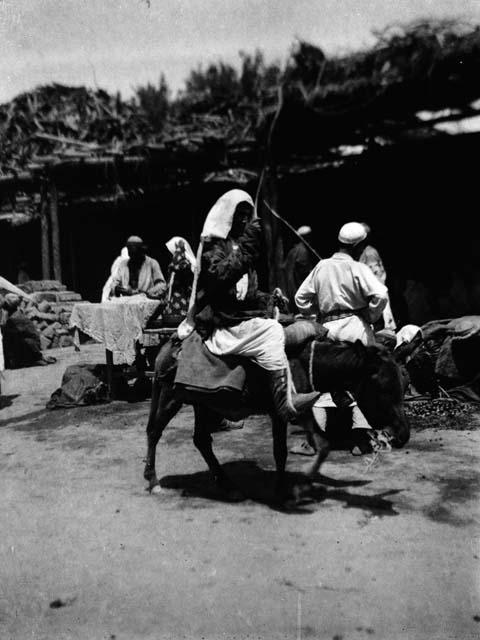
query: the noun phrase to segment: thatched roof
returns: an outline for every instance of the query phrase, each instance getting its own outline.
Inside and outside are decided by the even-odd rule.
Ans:
[[[310,163],[341,162],[346,155],[358,155],[377,145],[388,145],[412,136],[444,136],[438,123],[463,119],[480,113],[480,28],[451,22],[438,22],[391,28],[377,36],[377,44],[369,50],[336,57],[327,57],[318,47],[302,42],[297,43],[287,67],[278,78],[278,87],[273,87],[257,74],[249,94],[243,78],[229,77],[229,90],[225,91],[220,105],[203,98],[209,93],[208,83],[189,101],[183,97],[172,103],[161,128],[154,127],[137,100],[125,101],[104,91],[54,85],[39,88],[0,106],[0,185],[16,191],[29,188],[37,193],[45,177],[53,178],[67,189],[91,192],[106,185],[111,192],[153,188],[157,184],[175,184],[232,175],[240,178],[258,170],[268,140],[272,142],[273,156],[285,166],[298,167]],[[279,95],[282,107],[278,113]]]

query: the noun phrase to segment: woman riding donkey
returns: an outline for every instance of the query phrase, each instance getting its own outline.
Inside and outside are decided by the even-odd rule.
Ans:
[[[195,326],[211,353],[220,356],[242,356],[251,360],[265,371],[274,412],[286,422],[312,407],[320,393],[296,394],[292,388],[285,348],[284,330],[277,321],[267,317],[266,300],[268,296],[259,292],[257,278],[254,267],[260,254],[262,242],[262,232],[260,220],[254,216],[254,204],[249,194],[242,190],[234,189],[224,194],[216,203],[208,215],[202,234],[205,244],[202,258]]]
[[[281,500],[288,496],[288,484],[285,472],[287,456],[287,422],[293,417],[303,413],[302,419],[309,420],[308,412],[319,396],[318,392],[298,394],[293,392],[285,349],[284,331],[279,323],[266,316],[271,296],[258,292],[254,265],[261,252],[261,229],[259,221],[254,218],[253,203],[248,193],[233,189],[220,198],[210,212],[205,223],[197,257],[201,271],[199,279],[195,278],[192,294],[196,299],[196,308],[178,328],[178,335],[166,344],[157,357],[147,432],[147,452],[144,475],[153,494],[161,491],[156,471],[156,448],[164,430],[185,402],[193,405],[195,414],[194,443],[206,462],[218,486],[231,499],[238,499],[239,492],[228,478],[213,451],[211,433],[212,414],[232,416],[238,412],[257,410],[269,412],[272,422],[272,437],[277,479],[276,494]],[[366,347],[362,344],[340,344],[328,341],[318,343],[314,354],[307,341],[293,341],[289,346],[307,381],[309,370],[318,389],[342,388],[346,382],[375,428],[388,424],[400,447],[408,440],[409,431],[403,409],[403,397],[398,366],[389,355],[380,353],[378,347]],[[177,358],[180,341],[193,332],[193,321],[207,349],[217,356],[242,356],[256,363],[257,371],[247,371],[247,392],[244,398],[237,398],[228,406],[222,405],[215,393],[206,393],[202,399],[182,396],[180,369],[190,374],[193,367],[192,360],[182,361],[182,354]],[[181,349],[184,355],[198,340],[198,336],[192,335],[192,340]],[[299,380],[299,389],[307,391],[308,385]],[[319,462],[326,458],[320,445]],[[312,324],[314,331],[309,337],[316,335],[316,326]],[[200,289],[195,297],[197,281]]]

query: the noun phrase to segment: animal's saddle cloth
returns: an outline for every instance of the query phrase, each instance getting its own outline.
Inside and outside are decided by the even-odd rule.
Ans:
[[[196,391],[210,394],[228,390],[240,393],[244,390],[246,378],[246,371],[240,358],[230,357],[218,357],[212,354],[205,345],[198,333],[194,332],[182,342],[181,350],[178,355],[178,361],[175,382],[175,386],[191,392]]]
[[[194,332],[181,343],[181,348],[178,353],[178,357],[175,384],[177,391],[192,393],[215,394],[226,392],[244,393],[247,379],[247,371],[250,378],[252,372],[252,364],[244,358],[230,356],[226,357],[219,357],[212,354],[205,345],[198,333]],[[287,352],[293,348],[301,346],[314,338],[318,339],[323,337],[326,331],[322,326],[316,323],[305,321],[299,321],[285,329],[285,340]]]

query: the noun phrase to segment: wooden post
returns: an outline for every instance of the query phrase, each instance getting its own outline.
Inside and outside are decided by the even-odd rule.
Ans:
[[[276,210],[278,198],[276,172],[273,166],[266,169],[262,186],[262,193],[259,193],[258,212],[263,222],[266,242],[269,284],[270,293],[278,286],[284,291],[286,290],[285,281],[285,276],[283,268],[284,256],[282,235],[282,231],[277,220],[266,208],[263,203],[264,199]]]
[[[45,281],[51,278],[50,263],[50,252],[49,227],[48,202],[46,190],[42,190],[40,215],[41,223],[41,245],[42,267],[42,277]]]
[[[52,246],[53,266],[53,276],[55,280],[62,282],[61,257],[60,246],[59,221],[58,218],[58,192],[55,184],[51,181],[49,191],[51,227]]]

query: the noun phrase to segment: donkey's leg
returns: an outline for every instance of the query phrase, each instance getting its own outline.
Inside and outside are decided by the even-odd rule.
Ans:
[[[327,417],[326,409],[314,409],[315,418],[312,416],[306,416],[303,422],[303,426],[307,430],[314,442],[316,453],[315,457],[311,465],[307,468],[306,472],[307,478],[314,479],[319,472],[321,464],[326,460],[330,452],[330,444],[324,433],[326,427]]]
[[[281,499],[285,499],[287,496],[287,486],[285,472],[288,452],[287,451],[287,422],[279,416],[275,414],[271,414],[272,425],[273,447],[273,451],[276,468],[276,472],[277,476],[276,481],[276,494]]]
[[[208,425],[209,417],[213,417],[214,414],[207,409],[198,405],[194,407],[195,417],[195,426],[193,439],[195,447],[198,449],[208,466],[214,478],[216,484],[221,490],[225,492],[227,498],[232,501],[238,501],[244,499],[243,495],[235,486],[225,473],[213,451],[212,444],[212,439]]]
[[[324,435],[316,431],[312,434],[316,449],[316,454],[314,459],[310,466],[306,469],[306,474],[310,479],[314,479],[317,474],[319,473],[320,467],[327,458],[330,452],[330,446],[329,442]]]
[[[146,463],[144,471],[144,477],[149,483],[149,489],[154,492],[158,492],[160,487],[155,468],[156,447],[166,426],[181,408],[182,403],[174,397],[173,385],[166,383],[160,384],[156,379],[153,384],[153,388],[149,419],[147,426],[147,448]]]

